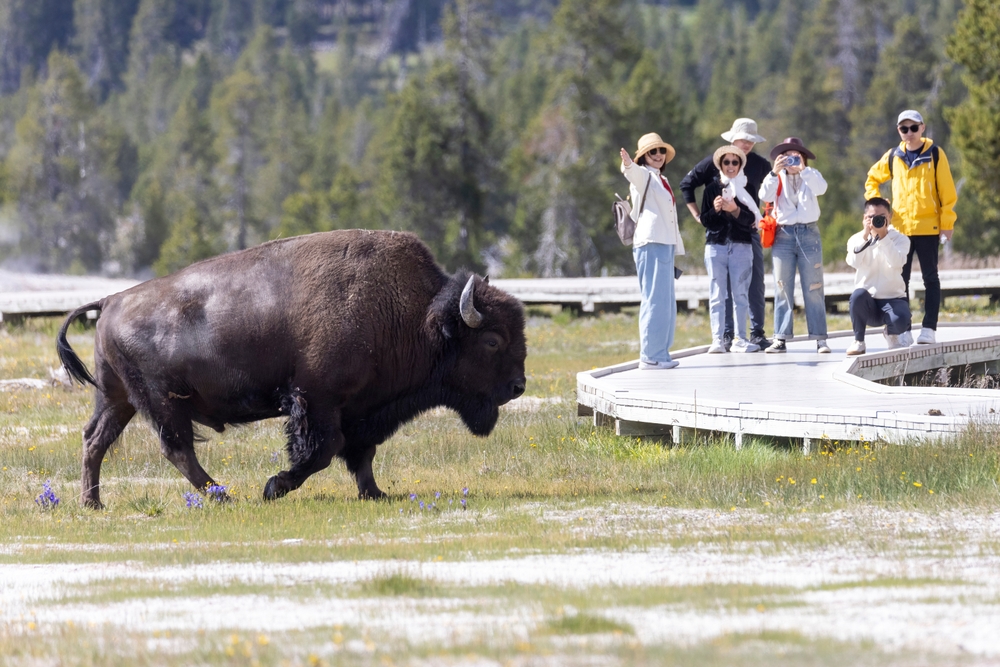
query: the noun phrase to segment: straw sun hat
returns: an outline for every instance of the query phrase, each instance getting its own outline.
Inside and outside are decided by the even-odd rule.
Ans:
[[[638,141],[637,150],[633,159],[636,161],[643,155],[655,148],[662,147],[666,149],[665,161],[664,164],[668,163],[675,157],[675,149],[670,145],[663,141],[659,134],[655,133],[649,133],[642,136]]]
[[[713,161],[717,169],[721,172],[722,168],[721,162],[724,155],[733,155],[739,157],[741,164],[741,168],[745,166],[746,162],[746,156],[738,147],[731,145],[718,147],[713,156]]]

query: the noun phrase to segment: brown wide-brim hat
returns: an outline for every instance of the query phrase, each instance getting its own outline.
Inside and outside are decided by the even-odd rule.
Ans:
[[[663,141],[659,134],[655,133],[649,133],[642,136],[638,141],[637,150],[633,159],[637,161],[640,157],[655,148],[662,147],[666,149],[665,161],[664,164],[668,163],[675,157],[675,149],[669,144]]]
[[[713,161],[716,167],[721,173],[722,167],[721,162],[724,155],[735,155],[741,160],[741,170],[746,164],[747,156],[737,147],[733,145],[727,145],[718,148],[713,155]]]
[[[770,152],[769,156],[772,162],[780,155],[785,152],[792,150],[796,150],[808,159],[816,159],[816,156],[806,148],[801,139],[794,137],[788,137],[780,144],[774,147]]]

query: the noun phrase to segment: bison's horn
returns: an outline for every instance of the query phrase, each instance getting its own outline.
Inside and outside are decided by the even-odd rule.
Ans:
[[[463,321],[471,328],[477,328],[482,325],[483,318],[482,314],[475,308],[474,301],[474,281],[475,275],[470,277],[463,290],[460,301],[460,309]]]

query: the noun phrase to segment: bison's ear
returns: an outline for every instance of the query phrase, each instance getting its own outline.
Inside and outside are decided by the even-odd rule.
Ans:
[[[483,283],[487,285],[489,284],[489,277],[487,274],[484,278]]]

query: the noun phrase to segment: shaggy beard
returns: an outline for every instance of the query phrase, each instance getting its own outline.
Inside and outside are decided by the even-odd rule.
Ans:
[[[455,408],[468,429],[476,436],[485,437],[491,433],[499,418],[499,407],[492,399],[464,399],[461,404]]]

